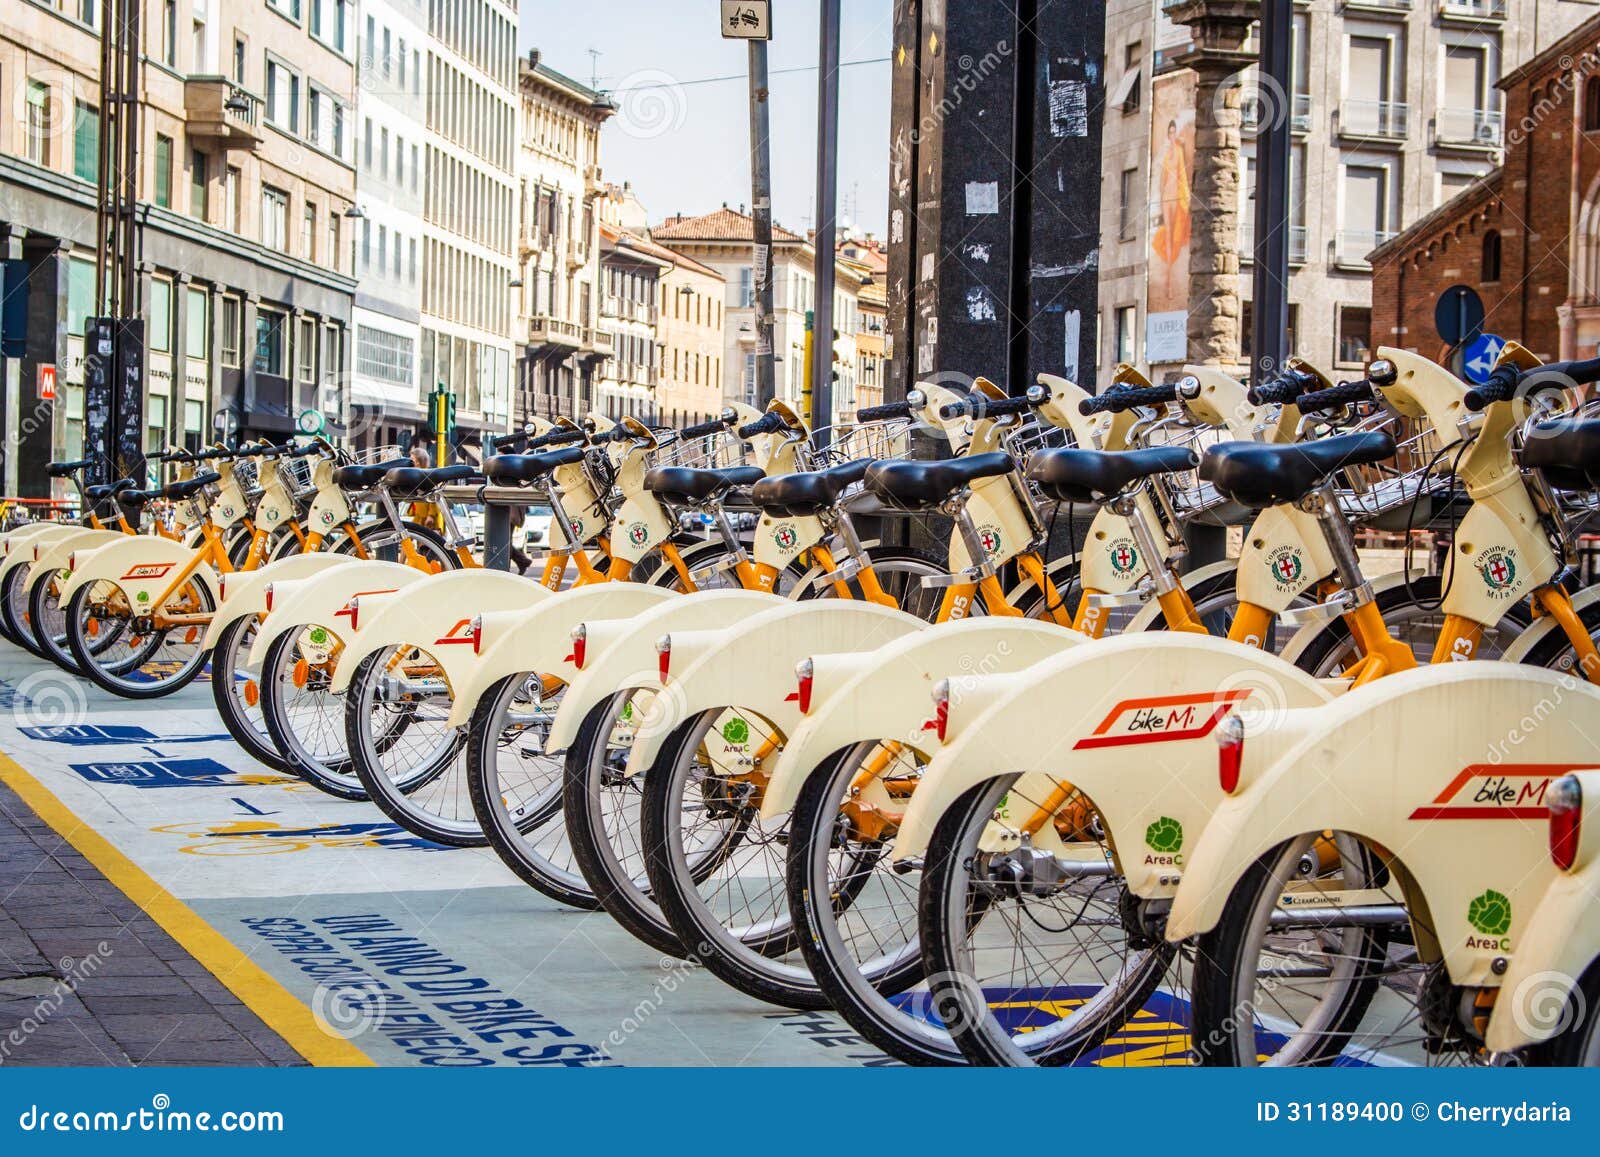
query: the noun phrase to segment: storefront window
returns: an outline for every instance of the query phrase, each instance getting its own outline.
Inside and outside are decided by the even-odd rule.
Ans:
[[[172,344],[172,283],[157,277],[150,282],[150,302],[147,341],[149,349],[153,352],[170,352]]]
[[[255,340],[255,368],[257,373],[284,376],[286,367],[287,325],[287,315],[281,311],[263,308],[258,311]]]
[[[186,292],[186,314],[185,353],[188,358],[204,360],[209,358],[210,339],[209,326],[209,307],[207,291],[190,287]]]

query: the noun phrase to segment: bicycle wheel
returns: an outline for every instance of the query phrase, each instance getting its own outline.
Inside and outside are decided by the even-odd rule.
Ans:
[[[796,802],[790,829],[786,877],[789,906],[800,926],[799,946],[825,999],[867,1040],[894,1058],[918,1065],[963,1064],[965,1059],[940,1024],[924,1015],[927,1000],[911,991],[924,977],[916,914],[921,873],[892,870],[895,815],[923,772],[923,757],[903,745],[868,742],[835,753],[809,776]],[[842,870],[860,875],[842,890],[838,885]]]
[[[79,587],[69,601],[64,614],[67,644],[80,672],[103,689],[125,698],[148,699],[169,695],[188,685],[203,669],[208,655],[204,645],[205,626],[216,607],[210,588],[197,578],[190,578],[156,613],[143,610],[112,580],[96,580]],[[157,626],[155,614],[179,621]]]
[[[465,730],[445,726],[451,703],[450,689],[433,657],[421,649],[402,646],[382,648],[361,660],[344,698],[346,745],[355,772],[372,801],[393,820],[419,836],[450,846],[473,847],[487,844],[466,788],[464,758]]]
[[[539,674],[506,676],[479,701],[468,728],[466,771],[470,797],[483,832],[504,863],[520,878],[542,894],[570,906],[589,911],[600,906],[574,859],[561,813],[563,753],[545,751],[545,740],[558,703],[559,689],[547,689]]]
[[[898,608],[928,622],[935,622],[943,603],[944,588],[924,586],[921,579],[949,574],[948,567],[931,552],[909,547],[875,545],[866,549],[866,554],[879,587],[894,600]],[[789,597],[824,598],[840,597],[835,585],[823,571],[811,570],[804,575],[799,590]],[[850,598],[861,600],[867,598],[857,577],[844,583]]]
[[[652,894],[680,940],[709,971],[748,995],[788,1008],[822,1009],[828,1004],[798,952],[798,936],[783,881],[788,815],[765,821],[759,815],[763,777],[759,764],[782,742],[782,734],[753,711],[712,708],[681,724],[669,737],[645,777],[640,829]],[[860,877],[847,869],[842,886]]]
[[[1600,680],[1600,674],[1581,671],[1576,651],[1563,631],[1558,629],[1551,632],[1529,649],[1523,661],[1531,665],[1580,675],[1593,681]],[[1592,640],[1600,644],[1600,603],[1595,603],[1581,609],[1578,613],[1580,621]]]
[[[329,690],[338,648],[331,633],[321,626],[309,625],[287,631],[272,641],[263,660],[260,682],[262,715],[275,748],[294,773],[330,795],[349,800],[366,800],[367,793],[353,769],[345,739],[343,700]]]
[[[32,652],[31,630],[26,630],[28,584],[25,577],[32,564],[18,563],[6,572],[0,580],[0,636]]]
[[[80,674],[80,669],[67,644],[65,620],[65,612],[59,603],[60,575],[39,576],[39,581],[31,583],[28,592],[28,621],[31,636],[36,646],[36,653],[69,673]]]
[[[1600,1067],[1600,961],[1594,961],[1584,972],[1569,998],[1561,1017],[1567,1027],[1551,1040],[1528,1050],[1527,1060],[1534,1065],[1562,1067]]]
[[[1419,664],[1428,664],[1442,628],[1443,612],[1436,607],[1443,593],[1440,576],[1426,576],[1415,579],[1408,589],[1404,584],[1377,592],[1376,603],[1393,637],[1411,647]],[[1327,622],[1299,653],[1294,665],[1317,677],[1335,677],[1360,657],[1346,623],[1340,617]],[[1525,604],[1508,607],[1499,625],[1485,630],[1476,659],[1496,660],[1532,620]]]
[[[245,615],[230,623],[220,632],[211,656],[211,686],[217,711],[229,733],[249,756],[275,771],[290,772],[292,767],[279,753],[272,741],[261,707],[261,669],[249,664],[248,657],[260,622],[256,615]]]
[[[353,534],[341,534],[330,548],[335,553],[360,556],[366,558],[403,563],[407,561],[401,547],[402,538],[409,539],[418,553],[438,570],[461,569],[461,560],[437,531],[410,521],[402,521],[400,532],[386,519],[368,521],[356,527]]]
[[[942,1022],[959,1052],[974,1064],[1018,1066],[1067,1064],[1085,1059],[1142,1010],[1166,974],[1175,952],[1170,944],[1130,927],[1131,906],[1091,802],[1078,793],[1056,812],[1050,844],[1057,851],[1049,873],[1032,873],[1015,840],[990,830],[997,819],[1028,813],[1040,805],[1018,775],[1005,775],[967,791],[938,822],[927,852],[919,895],[919,932],[928,991],[915,1012]]]
[[[1259,858],[1233,887],[1217,927],[1199,939],[1194,957],[1193,1051],[1203,1065],[1287,1066],[1407,1063],[1433,1065],[1474,1064],[1487,1060],[1480,1045],[1454,1022],[1459,1005],[1442,962],[1421,960],[1415,945],[1433,939],[1431,929],[1414,929],[1406,898],[1386,854],[1352,833],[1311,833],[1285,842]]]

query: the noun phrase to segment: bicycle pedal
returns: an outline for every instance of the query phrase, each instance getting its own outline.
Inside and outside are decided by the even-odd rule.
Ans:
[[[834,583],[851,581],[869,567],[871,563],[864,563],[858,560],[850,559],[838,566],[826,576],[826,580]]]

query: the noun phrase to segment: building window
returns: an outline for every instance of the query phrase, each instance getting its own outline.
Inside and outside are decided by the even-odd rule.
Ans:
[[[204,153],[191,149],[190,178],[190,214],[198,219],[203,221],[208,219],[208,159]]]
[[[185,356],[191,359],[209,360],[210,337],[209,332],[209,299],[206,290],[191,287],[186,290]]]
[[[1138,185],[1139,170],[1135,168],[1122,170],[1119,182],[1119,240],[1130,241],[1135,239],[1138,206],[1142,203],[1143,198]]]
[[[220,339],[222,364],[226,367],[235,368],[240,367],[240,346],[242,311],[240,299],[232,297],[224,297],[221,304]]]
[[[284,377],[288,318],[285,312],[264,307],[259,309],[257,315],[255,341],[255,369],[257,373]]]
[[[1114,319],[1113,349],[1117,363],[1134,364],[1137,355],[1136,344],[1136,334],[1137,312],[1136,306],[1129,305],[1115,308]]]
[[[301,0],[267,0],[268,6],[286,16],[297,23],[300,22],[302,10]]]
[[[49,88],[43,83],[31,80],[27,83],[26,100],[27,107],[26,132],[26,151],[27,159],[37,165],[48,166],[50,162],[49,150],[50,132],[50,107]]]
[[[340,225],[338,215],[330,205],[328,217],[328,248],[326,258],[326,262],[332,270],[338,271],[341,257],[340,242]]]
[[[1371,353],[1371,308],[1363,306],[1341,306],[1338,311],[1337,326],[1338,333],[1337,346],[1337,362],[1343,365],[1363,364]]]
[[[177,0],[165,0],[162,21],[162,39],[163,61],[169,68],[177,69],[178,25]]]
[[[236,36],[234,41],[233,56],[233,79],[236,84],[244,85],[245,80],[247,48],[245,38]]]
[[[746,266],[739,269],[738,300],[740,308],[751,308],[754,304],[754,294],[753,267]]]
[[[1500,232],[1491,229],[1484,235],[1482,244],[1481,281],[1492,282],[1500,280],[1502,263],[1502,244]]]
[[[147,342],[150,350],[154,352],[166,353],[171,351],[172,341],[172,282],[154,277],[150,283]]]
[[[269,186],[263,186],[261,197],[261,243],[266,249],[283,251],[287,243],[287,220],[288,192]]]
[[[243,233],[242,206],[242,170],[236,167],[228,166],[225,172],[225,222],[236,235]]]
[[[411,386],[415,384],[414,341],[409,337],[362,326],[357,328],[356,349],[356,372],[361,375],[392,384]]]
[[[266,64],[266,81],[265,114],[268,122],[293,133],[298,127],[300,78],[283,64],[269,58]]]
[[[295,348],[298,380],[305,383],[315,381],[316,341],[316,322],[309,318],[302,318],[298,323]]]
[[[1600,76],[1592,76],[1587,80],[1584,91],[1584,131],[1600,131]]]
[[[99,166],[100,120],[98,109],[92,105],[81,101],[76,104],[76,120],[74,136],[74,174],[81,179],[92,182],[98,182]]]
[[[313,203],[307,202],[304,206],[303,212],[300,245],[300,254],[306,261],[316,261],[317,209]]]
[[[154,203],[161,208],[171,208],[172,170],[172,160],[173,142],[171,138],[158,134],[155,143]]]

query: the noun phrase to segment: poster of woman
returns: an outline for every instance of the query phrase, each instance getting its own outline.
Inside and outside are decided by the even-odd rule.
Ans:
[[[1184,359],[1192,215],[1195,73],[1186,69],[1157,78],[1152,91],[1151,217],[1146,356],[1151,363]]]

